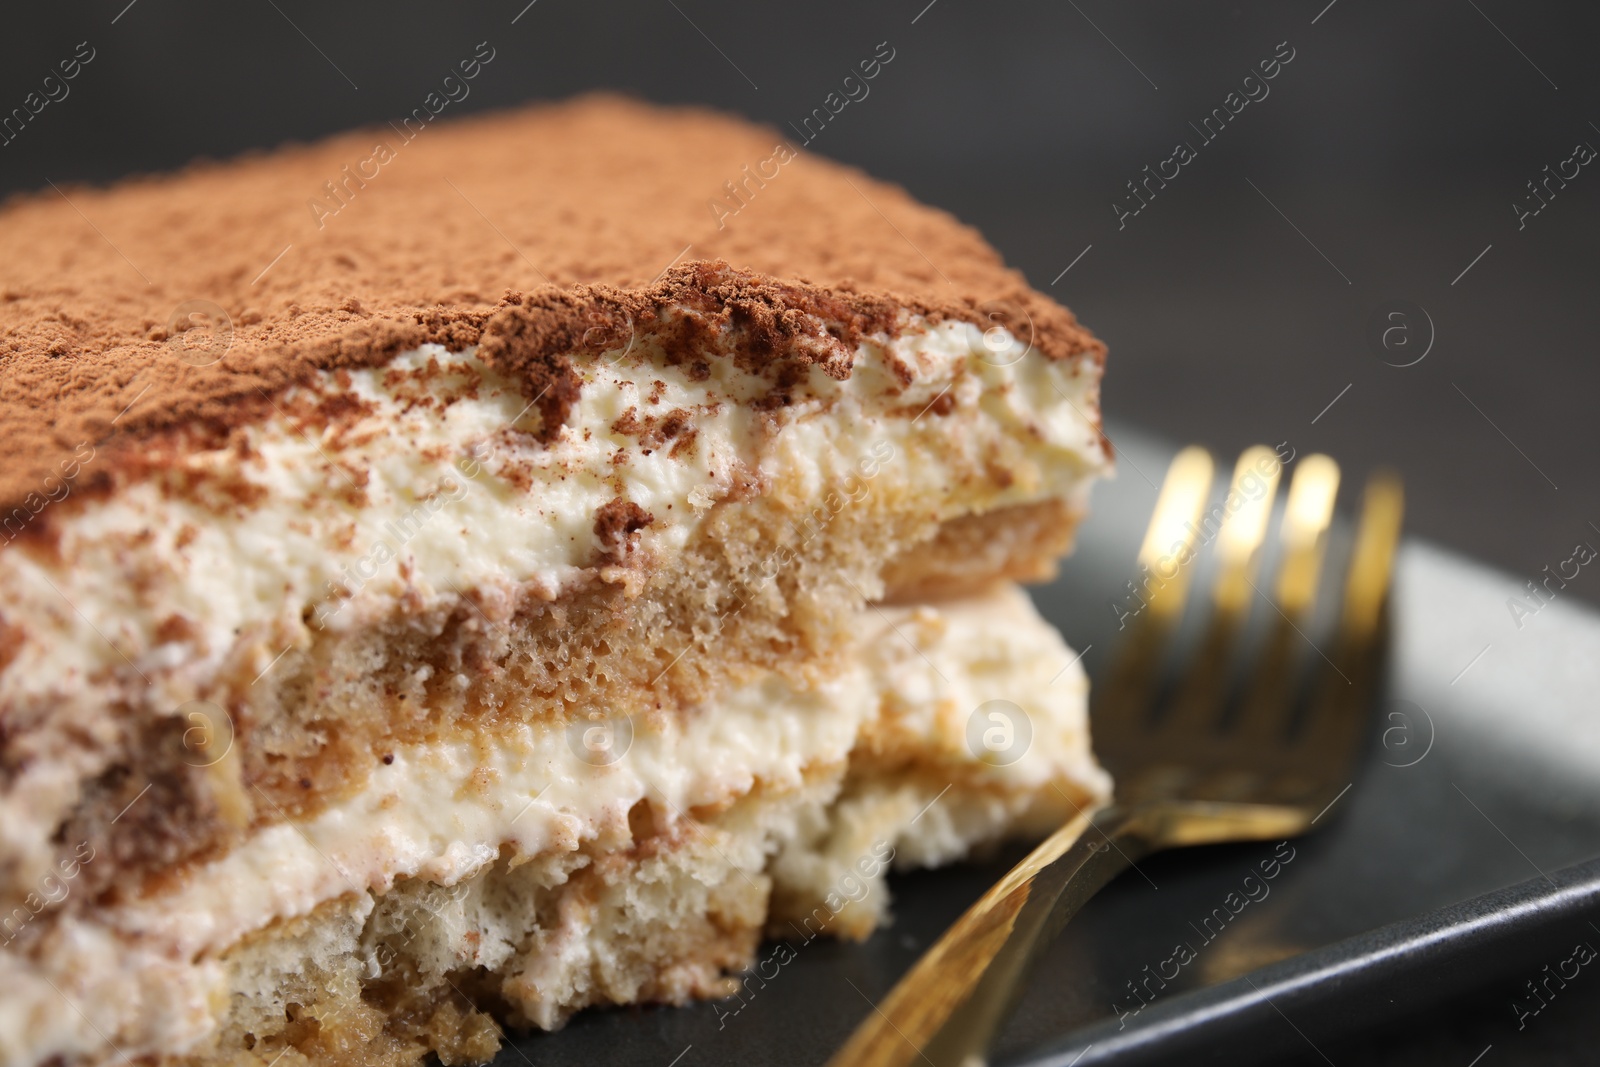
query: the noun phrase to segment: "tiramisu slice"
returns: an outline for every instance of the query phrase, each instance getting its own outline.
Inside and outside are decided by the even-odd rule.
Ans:
[[[967,229],[864,175],[800,154],[763,179],[746,165],[775,156],[776,134],[701,112],[592,99],[402,133],[388,128],[101,191],[73,187],[13,202],[0,215],[3,243],[29,253],[0,262],[0,446],[0,1007],[0,1063],[82,1065],[130,1057],[157,1063],[411,1064],[433,1050],[447,1064],[482,1061],[497,1049],[501,1025],[555,1027],[577,1007],[725,995],[763,937],[866,936],[886,914],[885,870],[948,861],[1009,835],[1037,834],[1104,798],[1109,785],[1088,752],[1082,671],[1012,582],[1048,576],[1109,457],[1097,423],[1102,346]],[[737,215],[706,210],[733,188],[745,197]]]

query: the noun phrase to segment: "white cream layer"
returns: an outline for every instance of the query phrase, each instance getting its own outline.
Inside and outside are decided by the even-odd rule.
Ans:
[[[487,743],[401,748],[359,794],[301,823],[264,828],[236,851],[192,872],[183,884],[161,896],[56,924],[42,965],[0,950],[0,1063],[32,1065],[54,1055],[112,1060],[111,1041],[126,1054],[202,1047],[226,994],[226,975],[217,953],[252,931],[343,896],[382,892],[400,877],[423,877],[447,886],[471,875],[510,847],[525,854],[570,851],[596,839],[627,845],[629,808],[644,796],[670,815],[742,796],[759,781],[766,791],[799,793],[803,775],[832,777],[835,789],[857,744],[913,740],[925,766],[1016,795],[1019,811],[1033,791],[1066,778],[1103,797],[1109,785],[1089,753],[1086,716],[1087,680],[1071,652],[1018,589],[1007,586],[964,600],[866,613],[858,658],[827,684],[800,692],[773,678],[741,688],[676,725],[617,721],[606,738],[583,728],[521,728]],[[1025,716],[1033,739],[1019,759],[1001,764],[987,747],[971,745],[970,719],[993,701],[1007,701]],[[935,810],[922,824],[903,827],[896,851],[912,862],[948,859],[950,813]],[[943,803],[959,805],[960,789]]]
[[[305,614],[335,628],[386,614],[402,593],[428,602],[460,591],[530,584],[552,596],[596,555],[595,510],[619,495],[654,515],[641,547],[669,552],[686,541],[741,468],[811,493],[871,463],[898,488],[922,492],[945,515],[1075,493],[1109,466],[1090,416],[1098,410],[1098,371],[1077,361],[1050,361],[1001,330],[951,323],[908,330],[888,344],[863,342],[851,378],[839,383],[814,367],[796,402],[776,412],[777,435],[737,400],[761,393],[769,384],[722,359],[710,360],[710,377],[699,382],[642,343],[625,358],[581,361],[582,394],[559,440],[547,446],[520,432],[538,425],[518,387],[465,354],[426,345],[379,368],[319,376],[323,394],[351,393],[373,406],[357,425],[337,435],[301,432],[278,417],[247,427],[248,456],[227,449],[197,452],[182,459],[185,470],[241,477],[258,491],[256,501],[217,507],[217,493],[167,492],[153,479],[82,506],[64,501],[58,560],[10,549],[0,552],[0,612],[25,632],[14,659],[0,675],[0,699],[19,702],[80,691],[98,672],[137,669],[149,682],[152,707],[191,700],[240,642],[259,638],[259,670],[286,646],[310,640]],[[445,409],[407,404],[417,385],[385,383],[390,371],[419,369],[435,359],[443,368],[471,368],[484,378],[476,399],[454,399]],[[683,408],[692,412],[697,439],[674,456],[671,441],[653,447],[611,429],[629,407],[643,415]],[[1016,479],[1004,490],[953,481],[935,441],[956,441],[964,459],[998,458]],[[190,635],[163,640],[158,630],[174,614],[190,621]],[[909,417],[947,393],[956,406],[946,414]],[[463,381],[447,374],[425,392],[447,395]],[[900,392],[891,365],[909,368],[915,379]],[[277,405],[293,409],[293,392]]]

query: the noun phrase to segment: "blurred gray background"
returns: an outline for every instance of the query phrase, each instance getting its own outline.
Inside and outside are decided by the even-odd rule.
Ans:
[[[226,6],[174,0],[100,0],[8,10],[0,51],[0,114],[9,113],[82,40],[96,51],[69,91],[0,150],[0,192],[37,190],[51,181],[107,181],[404,116],[477,41],[488,40],[498,55],[454,114],[610,87],[659,101],[708,103],[789,130],[884,40],[896,59],[809,147],[898,183],[980,228],[1037,285],[1070,306],[1111,345],[1104,407],[1113,418],[1229,453],[1257,440],[1331,452],[1355,476],[1380,463],[1399,467],[1410,485],[1410,529],[1531,579],[1586,537],[1600,545],[1594,404],[1600,379],[1591,332],[1600,230],[1600,169],[1570,161],[1580,141],[1600,149],[1595,46],[1600,15],[1593,6],[1480,0],[1392,4],[1348,0],[1242,4],[980,3],[968,0],[785,4],[676,0],[614,5],[566,0],[328,5],[301,0],[246,0]],[[1294,59],[1209,143],[1195,129],[1264,60],[1292,48]],[[1171,155],[1180,140],[1199,151],[1139,214],[1119,220],[1114,204],[1134,205],[1126,185]],[[1581,575],[1567,593],[1600,603],[1600,577]],[[1403,319],[1377,320],[1404,300]],[[1387,352],[1373,339],[1391,325]]]

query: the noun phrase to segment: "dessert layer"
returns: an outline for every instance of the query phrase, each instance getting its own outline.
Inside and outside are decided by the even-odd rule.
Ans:
[[[1076,364],[1041,360],[1008,333],[986,334],[968,323],[944,323],[863,345],[843,382],[815,366],[788,383],[783,409],[763,408],[774,382],[723,360],[674,365],[653,338],[572,369],[579,391],[557,440],[540,442],[541,420],[517,383],[466,352],[426,346],[371,369],[319,374],[277,399],[274,417],[242,428],[228,445],[147,457],[147,477],[128,480],[111,496],[67,504],[52,516],[54,552],[8,552],[0,569],[6,617],[25,627],[0,682],[0,700],[31,700],[109,672],[161,673],[169,666],[195,680],[219,670],[239,633],[286,618],[304,620],[312,629],[352,629],[386,617],[403,595],[429,602],[468,588],[490,598],[526,586],[552,601],[597,567],[634,554],[665,560],[688,545],[715,502],[771,489],[776,504],[817,530],[884,482],[928,501],[938,520],[1054,497],[1082,507],[1090,480],[1107,468],[1095,423],[1098,381]]]
[[[0,955],[9,995],[0,1004],[0,1060],[31,1064],[53,1056],[108,1058],[107,1037],[127,1053],[200,1051],[242,1017],[270,1018],[280,982],[261,976],[269,957],[277,975],[343,973],[356,985],[328,985],[331,999],[382,988],[397,972],[371,954],[402,900],[468,885],[450,897],[460,928],[431,936],[432,959],[406,958],[442,991],[440,977],[483,967],[497,980],[486,990],[516,1008],[516,1019],[548,1027],[585,1004],[715,994],[723,969],[746,963],[772,902],[772,919],[802,931],[864,935],[883,917],[885,854],[904,867],[945,862],[1005,833],[1038,832],[1107,794],[1107,783],[1088,752],[1085,678],[1070,652],[1014,586],[963,599],[861,614],[855,654],[832,678],[804,687],[769,674],[677,719],[618,716],[609,721],[529,726],[491,736],[466,734],[400,748],[359,792],[309,819],[259,828],[234,849],[144,897],[55,917],[41,936]],[[659,850],[665,872],[681,861],[701,871],[680,888],[632,889]],[[633,901],[608,925],[590,905],[558,896],[568,883]],[[655,907],[686,933],[666,948],[638,944],[648,926],[637,907]],[[87,1027],[72,1005],[96,1004],[95,1027]],[[633,957],[623,976],[595,971]]]
[[[685,360],[655,335],[568,366],[574,385],[557,420],[474,350],[403,352],[381,368],[319,373],[273,402],[273,416],[211,444],[178,438],[117,479],[113,491],[64,500],[51,515],[52,545],[17,544],[0,552],[0,612],[12,637],[0,684],[8,731],[0,780],[0,893],[24,891],[59,859],[63,841],[109,839],[90,884],[110,890],[119,871],[168,868],[226,846],[249,827],[313,813],[365,781],[391,749],[468,719],[498,730],[620,708],[671,713],[756,670],[801,678],[848,637],[840,608],[885,594],[884,565],[908,558],[903,589],[960,586],[1006,576],[1038,577],[1068,538],[1090,479],[1108,463],[1093,422],[1098,382],[1093,363],[1046,360],[1001,329],[946,322],[860,343],[844,376],[818,364],[754,365],[702,345],[711,358]],[[972,515],[987,516],[989,553],[973,552]]]
[[[594,97],[567,104],[429,124],[425,137],[382,126],[302,147],[99,190],[69,185],[12,201],[0,210],[0,244],[30,252],[0,263],[0,354],[7,386],[0,404],[0,496],[8,539],[34,523],[43,505],[92,488],[124,463],[137,464],[141,440],[177,427],[227,428],[272,414],[264,400],[319,369],[370,367],[430,341],[458,351],[476,342],[491,317],[508,307],[537,308],[538,327],[525,336],[534,356],[553,356],[649,319],[657,302],[737,300],[743,313],[782,332],[785,317],[831,307],[848,350],[862,334],[895,329],[903,313],[1003,326],[1050,358],[1099,360],[1104,350],[1063,308],[1030,289],[971,228],[913,201],[903,190],[810,154],[786,149],[780,171],[755,173],[784,138],[778,132],[696,109],[660,108]],[[698,271],[720,261],[752,278],[737,295]],[[728,219],[706,210],[734,190],[746,207]],[[389,165],[370,169],[379,145]]]

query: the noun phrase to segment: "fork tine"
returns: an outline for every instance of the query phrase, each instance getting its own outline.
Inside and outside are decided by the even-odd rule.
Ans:
[[[1367,485],[1345,586],[1333,663],[1338,664],[1317,689],[1318,696],[1297,746],[1321,760],[1346,755],[1360,739],[1369,719],[1368,711],[1381,664],[1386,619],[1385,609],[1403,513],[1403,493],[1398,479],[1386,472],[1374,476]]]
[[[1195,544],[1214,474],[1214,462],[1209,452],[1197,446],[1190,446],[1179,453],[1170,465],[1138,556],[1139,567],[1155,576],[1160,584],[1150,591],[1150,609],[1155,616],[1172,623],[1181,615],[1190,581]]]
[[[1335,461],[1323,454],[1313,454],[1301,460],[1292,479],[1280,530],[1285,553],[1277,585],[1277,600],[1281,609],[1292,619],[1303,617],[1309,610],[1317,589],[1319,574],[1340,480],[1340,469]]]
[[[1097,716],[1092,724],[1098,747],[1114,753],[1130,730],[1142,735],[1171,630],[1181,616],[1186,601],[1198,527],[1209,493],[1214,471],[1213,459],[1205,449],[1192,445],[1179,453],[1169,466],[1138,557],[1141,573],[1153,576],[1138,587],[1146,607],[1133,619],[1132,631],[1123,642],[1106,683],[1091,692],[1095,707],[1115,709],[1115,714]]]
[[[1369,482],[1364,497],[1361,524],[1352,558],[1341,625],[1343,639],[1356,644],[1369,644],[1378,628],[1382,608],[1387,597],[1403,514],[1403,492],[1398,477],[1386,471],[1378,474]]]
[[[1227,513],[1217,538],[1217,551],[1222,567],[1213,593],[1219,611],[1241,619],[1251,603],[1252,581],[1260,559],[1260,549],[1265,540],[1276,494],[1281,468],[1276,453],[1265,445],[1254,445],[1244,451],[1237,461],[1225,509],[1232,508],[1236,493],[1241,504]],[[1262,487],[1259,495],[1252,497],[1248,487],[1252,474]]]
[[[1162,730],[1204,736],[1216,733],[1232,678],[1232,652],[1251,605],[1254,573],[1258,566],[1276,493],[1280,468],[1275,452],[1259,444],[1243,451],[1237,462],[1223,509],[1226,513],[1216,539],[1221,570],[1213,590],[1214,612],[1188,671],[1178,684]]]
[[[1309,651],[1301,632],[1314,602],[1340,478],[1339,466],[1326,455],[1316,454],[1302,458],[1292,477],[1279,533],[1284,555],[1279,566],[1275,600],[1277,612],[1259,666],[1247,687],[1234,728],[1243,744],[1286,738],[1291,724],[1296,684]]]

